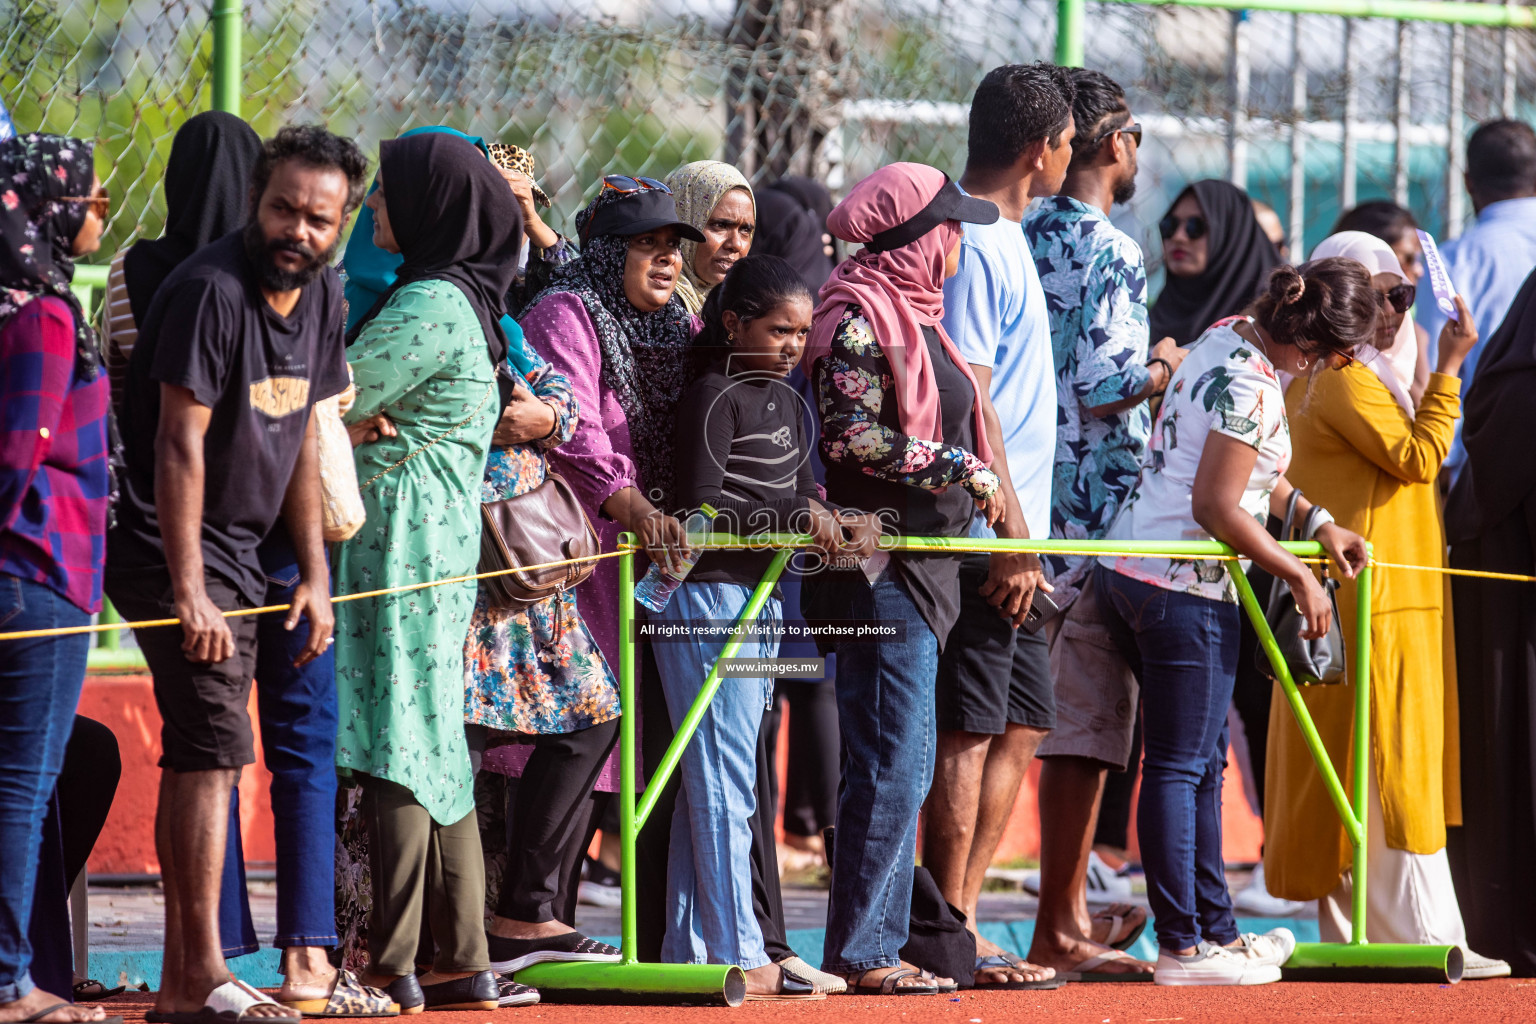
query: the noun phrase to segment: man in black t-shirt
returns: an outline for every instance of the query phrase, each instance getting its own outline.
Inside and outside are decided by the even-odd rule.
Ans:
[[[232,981],[218,941],[219,886],[231,787],[255,756],[248,702],[255,661],[256,617],[223,614],[260,605],[267,587],[255,549],[281,517],[293,541],[301,577],[285,622],[290,630],[307,616],[310,634],[296,665],[315,659],[330,644],[333,619],[321,525],[321,499],[313,407],[346,388],[341,284],[330,264],[346,220],[362,199],[367,164],[356,146],[317,127],[287,127],[265,143],[252,179],[250,224],[196,252],[173,271],[156,292],[130,359],[122,421],[127,464],[118,524],[109,537],[106,591],[129,619],[178,618],[182,625],[135,631],[152,674],[163,728],[156,843],[166,898],[166,941],[158,1013],[195,1013],[207,1007],[263,1019],[294,1019],[299,1015]]]

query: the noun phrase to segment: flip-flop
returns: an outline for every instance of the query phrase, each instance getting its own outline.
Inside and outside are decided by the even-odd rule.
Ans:
[[[974,983],[973,988],[977,990],[1052,990],[1062,987],[1066,982],[1065,978],[1057,975],[1048,979],[1035,981]],[[1040,969],[1035,965],[1029,965],[1016,958],[1011,959],[1005,955],[976,956],[972,976],[986,970],[1017,971]]]
[[[76,1004],[61,1001],[46,1007],[21,1021],[16,1024],[36,1024],[48,1015],[61,1009],[71,1007]],[[101,1021],[89,1022],[90,1024],[123,1024],[123,1018],[119,1016],[108,1016]]]
[[[279,1024],[285,1022],[296,1024],[302,1020],[302,1013],[289,1007],[283,1007],[288,1013],[270,1016],[253,1016],[248,1011],[259,1005],[283,1006],[268,995],[237,979],[233,979],[214,988],[204,999],[204,1006],[196,1018],[205,1024]]]
[[[290,1000],[279,1000],[283,1006],[299,1011],[304,1017],[323,1018],[365,1018],[398,1016],[401,1011],[400,1005],[382,990],[363,985],[351,971],[343,969],[336,972],[328,997]]]
[[[73,985],[73,992],[76,1003],[109,999],[121,994],[126,991],[126,986],[119,986],[109,989],[100,981],[96,979],[88,979]],[[90,991],[93,987],[98,991]]]
[[[198,1024],[203,1015],[201,1011],[187,1012],[163,1011],[150,1010],[145,1012],[144,1019],[147,1024]]]
[[[1114,904],[1103,908],[1092,916],[1093,920],[1107,920],[1112,924],[1106,940],[1102,944],[1117,950],[1125,951],[1135,944],[1144,932],[1149,921],[1145,909],[1132,904]],[[1128,919],[1130,913],[1116,913],[1123,909],[1133,913],[1137,910],[1143,910],[1141,921],[1132,929],[1116,938]]]
[[[785,969],[781,965],[781,970],[778,991],[773,993],[763,993],[759,994],[749,993],[745,996],[745,1001],[808,1001],[825,1000],[826,994],[817,990],[815,985]]]
[[[940,994],[950,994],[959,991],[959,984],[956,980],[941,981],[935,972],[924,969],[920,971],[920,975],[934,984]]]
[[[881,995],[886,996],[935,995],[939,993],[939,988],[931,982],[920,985],[900,986],[899,981],[909,978],[922,978],[925,972],[912,968],[899,968],[883,978],[878,985],[866,986],[860,984],[866,975],[876,969],[861,972],[850,983],[844,995]]]
[[[1111,950],[1105,953],[1093,956],[1082,961],[1067,971],[1058,973],[1059,978],[1064,976],[1068,981],[1090,983],[1152,983],[1155,975],[1151,972],[1105,972],[1097,969],[1111,962],[1125,960],[1135,962],[1135,958],[1120,950]]]

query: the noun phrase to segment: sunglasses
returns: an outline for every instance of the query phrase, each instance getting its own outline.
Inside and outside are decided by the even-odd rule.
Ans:
[[[609,175],[603,178],[603,188],[612,189],[623,194],[652,190],[656,190],[668,194],[672,194],[672,190],[663,182],[653,178],[643,176]]]
[[[1159,223],[1160,236],[1165,240],[1172,239],[1182,225],[1186,236],[1191,241],[1197,240],[1206,235],[1208,231],[1208,223],[1203,216],[1191,216],[1181,220],[1170,214],[1164,217]]]
[[[1342,370],[1357,361],[1352,351],[1335,351],[1329,355],[1328,360],[1329,367],[1334,370]]]
[[[1416,286],[1405,283],[1397,285],[1385,292],[1380,294],[1384,305],[1389,305],[1397,313],[1406,313],[1414,304],[1416,296]]]
[[[67,196],[58,198],[60,202],[90,203],[99,217],[104,220],[108,217],[111,205],[111,197],[103,186],[95,195],[82,197]]]
[[[1105,132],[1101,138],[1106,138],[1117,133],[1122,133],[1131,137],[1136,143],[1138,147],[1141,145],[1143,136],[1143,126],[1137,122],[1130,122],[1125,125]]]

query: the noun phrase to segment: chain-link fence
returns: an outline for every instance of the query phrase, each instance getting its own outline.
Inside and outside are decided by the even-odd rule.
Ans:
[[[891,159],[922,159],[955,174],[963,167],[968,99],[980,77],[993,65],[1052,56],[1057,5],[1046,0],[253,0],[245,4],[243,113],[263,134],[290,120],[321,120],[375,152],[378,141],[419,125],[440,123],[532,148],[562,227],[603,172],[663,174],[687,160],[713,156],[734,161],[757,180],[808,172],[839,188]],[[1536,41],[1530,31],[1096,2],[1087,5],[1086,62],[1122,81],[1146,130],[1140,196],[1125,218],[1151,224],[1182,183],[1203,176],[1232,177],[1278,210],[1294,235],[1315,244],[1344,205],[1371,197],[1398,198],[1435,231],[1454,230],[1466,215],[1459,167],[1466,132],[1486,116],[1530,116],[1536,75]],[[97,137],[107,154],[99,162],[118,211],[104,253],[161,228],[160,180],[172,133],[187,115],[210,105],[212,0],[0,0],[0,89],[19,125]]]

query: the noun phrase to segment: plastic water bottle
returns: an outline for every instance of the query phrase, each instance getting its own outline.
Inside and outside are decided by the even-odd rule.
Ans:
[[[635,598],[646,608],[653,612],[660,613],[665,609],[672,596],[702,555],[702,551],[695,546],[691,557],[684,559],[681,573],[677,574],[662,568],[661,563],[653,562],[640,582],[635,587]],[[686,520],[685,526],[690,546],[701,540],[711,532],[713,520],[719,511],[705,503]]]

